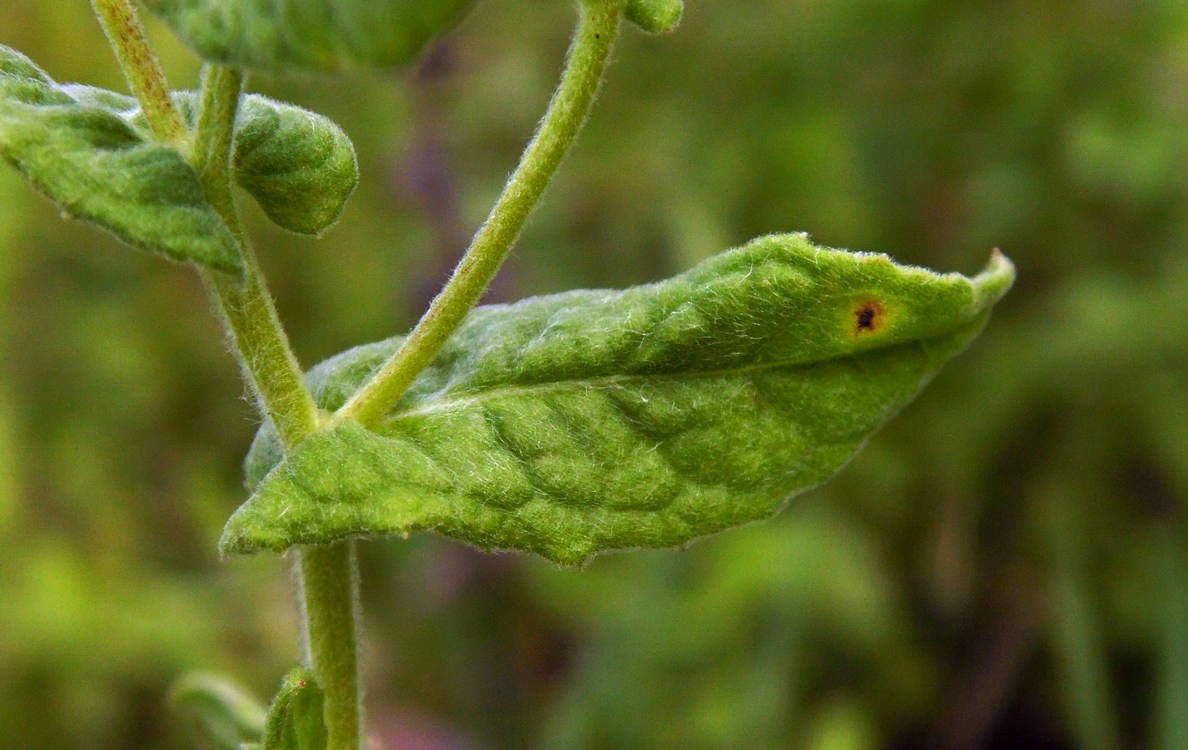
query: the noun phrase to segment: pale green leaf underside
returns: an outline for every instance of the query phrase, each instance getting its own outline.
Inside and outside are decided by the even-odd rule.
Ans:
[[[333,71],[348,67],[389,67],[404,64],[414,58],[432,39],[458,21],[473,0],[239,0],[144,0],[146,6],[160,17],[206,60],[248,68],[276,72],[303,70]]]
[[[632,547],[669,547],[771,515],[795,495],[827,479],[950,358],[967,345],[1013,280],[1013,266],[998,253],[975,279],[897,265],[886,257],[814,247],[804,235],[770,236],[721,254],[670,280],[620,291],[578,291],[476,309],[375,431],[347,422],[308,438],[283,464],[271,429],[263,428],[245,464],[254,493],[229,521],[220,546],[226,552],[279,551],[296,544],[315,544],[355,535],[379,536],[430,530],[484,549],[514,549],[536,553],[562,564],[576,564],[599,552]],[[321,407],[337,409],[400,343],[395,339],[348,351],[316,367],[308,376]]]
[[[242,274],[242,261],[232,234],[205,197],[196,174],[184,156],[171,146],[151,141],[148,133],[134,126],[135,100],[90,87],[57,85],[25,57],[6,47],[0,47],[0,156],[17,168],[37,189],[61,207],[66,214],[90,221],[135,247],[157,252],[173,260],[187,261],[229,273]]]

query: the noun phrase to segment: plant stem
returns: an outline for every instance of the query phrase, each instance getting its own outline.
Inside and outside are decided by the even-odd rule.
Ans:
[[[286,454],[318,428],[319,415],[285,335],[257,263],[240,225],[231,188],[231,159],[234,137],[234,122],[244,83],[241,71],[220,66],[208,66],[203,75],[202,102],[192,159],[208,197],[242,246],[248,275],[244,283],[224,274],[204,272],[203,277],[219,305],[247,379],[258,398],[261,411],[272,419]],[[299,550],[299,583],[306,626],[307,659],[325,696],[324,719],[327,730],[327,750],[359,750],[362,724],[357,668],[358,585],[352,541]]]
[[[1156,740],[1150,746],[1162,750],[1172,750],[1188,747],[1188,601],[1183,594],[1188,588],[1188,547],[1171,522],[1157,537],[1164,548],[1162,555],[1162,583],[1165,599],[1162,618],[1162,634],[1159,650],[1158,681],[1155,696],[1156,707],[1153,731]]]
[[[203,278],[215,298],[235,346],[236,353],[248,382],[257,398],[261,412],[271,418],[286,455],[319,426],[319,413],[303,380],[299,365],[289,345],[273,304],[250,248],[244,248],[248,274],[246,282],[215,272],[203,272]]]
[[[272,418],[286,450],[293,447],[317,427],[318,413],[301,377],[301,370],[291,350],[253,254],[242,232],[231,192],[230,163],[235,117],[244,79],[241,72],[228,68],[210,65],[204,74],[202,108],[191,158],[207,196],[239,242],[247,270],[246,283],[216,272],[203,272],[204,280],[217,300],[247,378],[257,396],[263,413]],[[156,137],[178,146],[189,146],[190,131],[173,102],[160,65],[150,49],[136,10],[128,0],[92,0],[93,7],[103,26],[129,84],[135,94]]]
[[[324,718],[328,733],[326,750],[360,750],[362,720],[358,673],[358,580],[354,543],[347,541],[324,546],[302,548],[299,553],[302,600],[305,619],[309,666],[314,672],[325,697]]]
[[[202,104],[192,158],[208,199],[220,214],[240,245],[245,260],[246,280],[241,280],[218,272],[203,271],[202,276],[218,306],[247,380],[256,396],[261,412],[272,420],[285,451],[289,452],[318,427],[318,411],[303,380],[300,367],[289,344],[253,252],[242,230],[232,195],[230,166],[235,118],[243,84],[243,74],[237,70],[220,66],[208,66],[203,75]]]
[[[571,45],[564,73],[543,120],[490,214],[448,282],[399,349],[334,416],[335,420],[351,418],[366,426],[375,425],[406,390],[419,372],[434,358],[447,339],[480,298],[509,253],[524,224],[584,122],[597,93],[621,20],[625,0],[583,0],[578,31]]]
[[[234,137],[234,124],[245,81],[243,73],[237,69],[216,65],[208,65],[203,67],[200,110],[192,150],[191,161],[199,175],[208,199],[212,202],[232,232],[242,244],[244,238],[231,192],[231,159]]]
[[[253,253],[242,230],[231,187],[231,162],[235,120],[244,83],[241,71],[220,66],[208,66],[203,74],[202,107],[191,152],[190,132],[172,100],[163,73],[149,46],[133,6],[126,0],[93,0],[93,5],[156,138],[188,152],[205,193],[238,242],[245,261],[246,276],[243,280],[216,272],[200,272],[221,313],[248,383],[256,395],[261,413],[272,419],[287,454],[318,427],[319,413],[302,378],[301,369],[291,349]],[[301,551],[301,581],[311,663],[325,696],[325,719],[328,732],[328,750],[359,750],[361,727],[356,658],[357,584],[352,542]]]
[[[318,413],[301,377],[301,370],[291,350],[253,254],[242,231],[231,191],[230,162],[236,113],[243,83],[242,72],[212,65],[206,69],[203,82],[202,108],[191,158],[207,197],[238,241],[245,260],[246,281],[204,270],[203,278],[218,303],[246,376],[258,399],[262,413],[272,418],[285,449],[289,450],[317,427]],[[156,137],[189,150],[190,132],[173,102],[158,61],[150,49],[134,7],[128,0],[92,0],[95,11],[102,23],[126,77]]]
[[[129,0],[92,0],[92,6],[108,38],[131,90],[139,102],[153,133],[159,140],[182,148],[189,140],[189,129],[172,100],[164,74],[156,57],[151,51],[135,8]]]

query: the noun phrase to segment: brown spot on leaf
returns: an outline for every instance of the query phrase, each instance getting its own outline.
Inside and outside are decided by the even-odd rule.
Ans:
[[[860,303],[854,308],[855,335],[878,331],[883,325],[884,309],[879,302],[871,300]]]

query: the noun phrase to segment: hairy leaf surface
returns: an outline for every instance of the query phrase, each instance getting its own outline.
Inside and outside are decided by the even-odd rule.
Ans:
[[[301,234],[319,235],[336,222],[358,182],[358,168],[353,146],[347,135],[335,124],[323,115],[254,95],[243,98],[236,122],[233,165],[235,181],[255,199],[269,218],[282,228]]]
[[[243,0],[234,3],[223,0],[145,0],[145,5],[165,21],[188,44],[207,60],[270,72],[305,70],[331,71],[353,66],[390,67],[408,63],[435,37],[457,21],[471,5],[473,0]]]
[[[284,229],[301,234],[319,235],[336,222],[358,182],[358,166],[353,144],[343,130],[328,118],[296,106],[252,94],[242,98],[236,118],[232,168],[235,182],[255,199],[269,219]],[[197,116],[198,94],[186,91],[173,93],[185,116],[192,126]],[[147,129],[143,116],[138,114],[136,124]]]
[[[867,439],[980,331],[993,304],[1012,284],[1014,269],[998,252],[975,279],[894,264],[887,256],[818,248],[803,235],[778,235],[723,253],[670,280],[620,291],[583,290],[475,309],[435,359],[375,430],[348,421],[310,437],[283,463],[272,430],[264,426],[245,464],[254,494],[229,521],[221,543],[224,552],[245,552],[327,542],[347,536],[401,534],[428,529],[482,548],[530,551],[563,564],[578,564],[597,552],[632,547],[669,547],[767,516],[840,469]],[[308,376],[319,404],[336,410],[401,343],[394,339],[350,350],[316,367]]]
[[[131,245],[160,253],[173,260],[188,261],[225,272],[242,273],[242,261],[233,237],[216,211],[206,200],[198,178],[185,157],[171,146],[154,142],[148,132],[133,125],[136,103],[130,98],[85,86],[58,85],[24,56],[8,48],[0,46],[0,156],[16,167],[36,188],[60,206],[66,214],[83,218],[104,228]]]
[[[625,12],[625,17],[644,31],[653,34],[672,32],[677,26],[683,14],[683,0],[628,0]]]
[[[269,711],[262,750],[326,750],[327,736],[323,716],[324,695],[322,690],[317,684],[311,671],[304,668],[296,668],[288,674]]]
[[[243,264],[232,236],[216,210],[206,201],[199,179],[185,155],[169,145],[155,142],[135,98],[88,86],[57,84],[23,55],[0,46],[0,154],[69,215],[87,219],[134,246],[223,271],[239,273]],[[271,220],[285,229],[304,234],[320,234],[336,221],[359,179],[354,149],[346,134],[326,117],[257,95],[244,96],[237,116],[233,169],[234,180],[252,196]],[[174,92],[174,99],[192,126],[199,97],[193,92]]]

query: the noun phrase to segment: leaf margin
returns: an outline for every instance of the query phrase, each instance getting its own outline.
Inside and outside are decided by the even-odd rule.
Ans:
[[[508,536],[494,527],[515,522],[492,517],[468,531],[448,528],[440,521],[395,520],[369,528],[356,520],[337,518],[339,532],[328,536],[275,534],[248,519],[263,506],[271,504],[273,511],[287,513],[293,508],[285,492],[301,494],[309,488],[294,490],[291,480],[302,472],[302,458],[327,450],[336,457],[330,472],[346,468],[359,474],[383,478],[384,469],[375,466],[379,452],[369,431],[351,423],[342,423],[329,432],[317,433],[288,460],[275,465],[245,504],[229,520],[219,546],[224,554],[249,553],[266,549],[277,552],[297,544],[323,543],[351,536],[404,536],[413,531],[432,530],[484,549],[517,549],[538,554],[563,565],[581,565],[592,555],[618,548],[641,546],[681,546],[734,525],[758,520],[780,510],[792,497],[823,481],[841,468],[865,441],[867,434],[853,444],[843,457],[832,461],[821,476],[770,504],[765,511],[715,529],[695,531],[684,538],[664,537],[665,544],[621,544],[601,545],[547,538],[550,532],[536,532],[540,538],[530,544],[508,543]],[[939,275],[922,268],[893,264],[886,256],[865,253],[846,253],[867,263],[888,264],[901,274],[963,286],[968,295],[967,330],[960,331],[953,344],[934,346],[939,361],[905,395],[904,400],[876,422],[871,433],[912,398],[946,360],[965,347],[987,321],[990,306],[1004,295],[1014,279],[1014,267],[996,250],[985,269],[973,279],[956,274]],[[249,475],[258,474],[269,460],[259,461],[260,456],[269,451],[267,427],[261,429],[246,462]],[[847,252],[812,246],[805,235],[784,235],[762,238],[728,253],[743,251],[762,242],[801,241],[816,252],[839,253]],[[432,499],[404,497],[405,511],[414,514],[429,507]],[[326,519],[353,511],[340,503],[334,507],[323,505],[315,512]],[[311,381],[317,380],[319,369],[344,357],[349,351],[311,370]],[[332,408],[325,400],[325,392],[317,382],[311,383],[323,398],[322,406]],[[354,447],[347,450],[327,446],[335,441]],[[331,486],[336,480],[331,473],[321,478]],[[449,519],[449,513],[437,508],[437,518]],[[676,277],[692,277],[700,266]],[[482,316],[484,307],[474,311]]]

